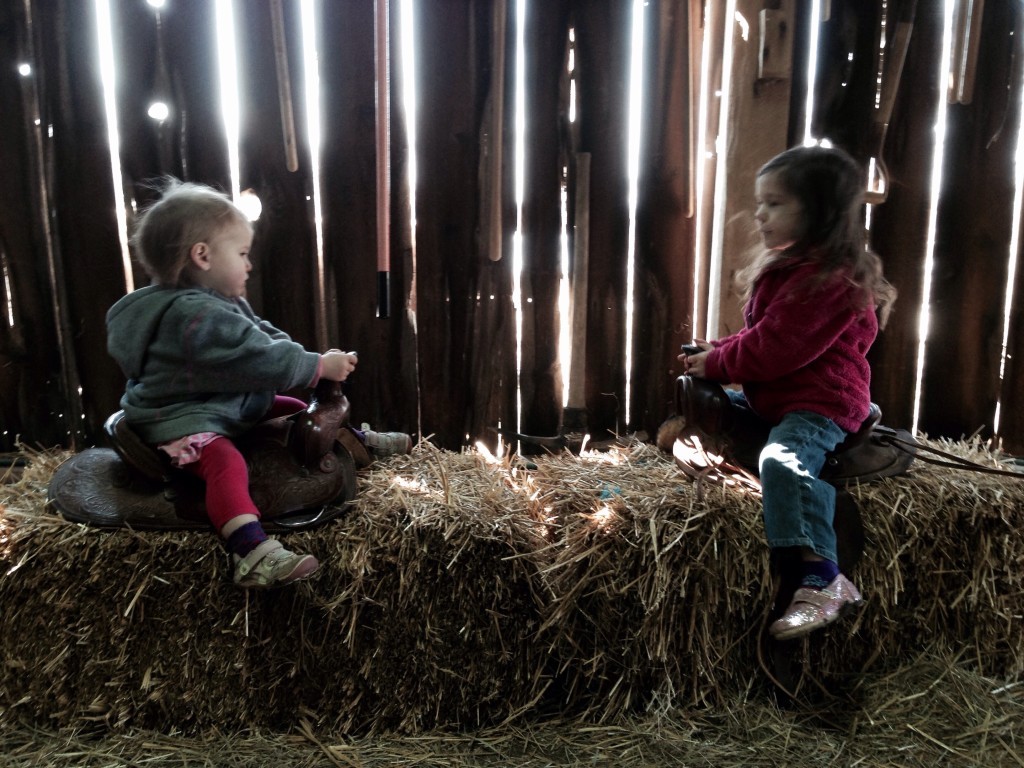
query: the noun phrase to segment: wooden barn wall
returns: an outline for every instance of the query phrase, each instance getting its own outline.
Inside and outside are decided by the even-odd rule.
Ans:
[[[315,178],[307,133],[299,2],[281,0],[298,163],[288,168],[270,0],[233,0],[241,88],[240,187],[256,191],[264,205],[256,228],[249,296],[257,311],[309,347],[335,346],[360,351],[360,368],[346,385],[355,421],[415,432],[451,449],[482,438],[494,446],[497,426],[537,435],[557,435],[563,419],[559,329],[568,319],[559,304],[564,190],[570,252],[578,202],[588,204],[587,301],[569,314],[586,322],[583,413],[593,435],[654,429],[671,412],[676,349],[694,335],[717,334],[739,316],[730,281],[748,238],[752,174],[774,151],[803,140],[812,0],[736,0],[737,18],[726,19],[722,3],[652,0],[646,4],[639,185],[635,221],[630,221],[627,177],[633,0],[530,0],[526,6],[522,207],[515,200],[516,0],[417,0],[413,2],[416,70],[406,74],[399,64],[400,4],[390,2],[390,210],[388,296],[379,302],[374,0],[316,1],[321,99],[321,172]],[[14,450],[16,437],[32,445],[89,445],[102,441],[102,422],[116,407],[124,381],[105,351],[104,313],[127,289],[115,211],[134,211],[154,198],[152,181],[166,174],[230,189],[230,167],[220,110],[214,1],[170,0],[158,17],[144,0],[111,0],[114,48],[120,67],[117,103],[123,183],[113,189],[98,57],[95,3],[75,0],[27,0],[0,4],[0,170],[6,183],[0,187],[0,451]],[[888,0],[884,5],[891,33],[899,21],[913,26],[902,76],[885,136],[874,116],[881,0],[831,0],[820,24],[812,131],[866,159],[881,154],[891,177],[887,200],[871,210],[871,239],[900,295],[892,320],[873,350],[874,396],[890,425],[909,427],[915,412],[920,304],[925,300],[935,123],[944,109],[947,116],[918,427],[932,436],[991,435],[999,402],[1000,436],[1009,451],[1024,453],[1022,271],[1015,272],[1006,370],[1000,371],[1004,302],[1009,281],[1022,84],[1019,2],[991,0],[984,5],[972,99],[949,104],[942,59],[945,3]],[[757,79],[761,12],[784,19],[792,65],[788,78]],[[717,175],[725,42],[733,48],[724,179]],[[721,280],[709,270],[716,188],[726,192]],[[415,147],[407,145],[402,90],[408,76],[416,88]],[[166,96],[174,111],[161,126],[144,114],[153,95]],[[322,194],[323,272],[319,273],[313,190],[317,181]],[[722,327],[704,328],[712,290],[720,290]],[[710,93],[705,144],[697,142],[701,86]],[[635,237],[633,296],[627,296],[630,236]],[[571,60],[577,120],[568,120]],[[580,157],[589,160],[589,185],[580,181]],[[521,277],[513,273],[518,245],[524,258]],[[139,287],[148,280],[136,264],[131,279]],[[407,173],[415,157],[417,185],[410,189]],[[20,62],[32,63],[32,76],[18,74]]]

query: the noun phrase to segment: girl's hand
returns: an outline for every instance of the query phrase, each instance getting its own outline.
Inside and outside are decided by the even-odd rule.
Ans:
[[[353,352],[342,352],[333,348],[321,356],[321,377],[334,381],[345,381],[350,374],[354,371],[358,361],[357,353]]]
[[[699,377],[705,377],[705,364],[708,351],[714,348],[707,340],[699,340],[694,340],[694,345],[698,347],[703,351],[693,354],[688,354],[684,353],[677,356],[677,359],[684,364],[684,374]]]

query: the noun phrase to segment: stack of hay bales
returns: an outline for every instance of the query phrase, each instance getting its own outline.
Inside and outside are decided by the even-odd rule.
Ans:
[[[440,451],[423,442],[412,454],[381,461],[360,475],[360,494],[351,510],[324,528],[286,536],[289,547],[317,555],[323,568],[311,581],[274,591],[241,591],[230,584],[228,560],[212,534],[103,531],[66,522],[45,507],[45,489],[57,458],[39,454],[18,483],[4,487],[0,523],[0,710],[59,726],[141,727],[184,732],[252,727],[291,729],[301,722],[337,732],[413,731],[501,723],[529,714],[560,713],[600,722],[637,712],[720,703],[765,677],[760,639],[772,588],[757,495],[739,486],[696,489],[655,446],[631,442],[608,451],[545,456],[529,467],[513,460]],[[871,667],[900,664],[936,644],[962,650],[982,674],[1005,680],[1024,671],[1024,481],[916,464],[911,474],[854,489],[869,538],[864,558],[852,575],[868,599],[859,616],[797,644],[816,680],[827,686]],[[977,461],[994,461],[979,444],[943,445]]]

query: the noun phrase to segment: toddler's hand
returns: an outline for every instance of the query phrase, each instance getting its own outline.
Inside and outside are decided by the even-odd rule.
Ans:
[[[321,360],[321,377],[334,381],[345,381],[354,370],[358,361],[355,351],[347,353],[332,349],[322,355]]]

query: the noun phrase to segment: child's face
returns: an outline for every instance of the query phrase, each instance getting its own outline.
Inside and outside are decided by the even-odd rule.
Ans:
[[[783,186],[777,173],[770,172],[757,177],[755,184],[755,197],[757,206],[755,216],[765,247],[770,250],[782,250],[796,244],[807,232],[807,224],[803,207],[799,200]]]
[[[193,247],[193,252],[200,248],[198,257],[194,256],[193,261],[199,268],[196,274],[196,282],[203,287],[210,288],[230,298],[240,297],[244,295],[246,282],[252,267],[249,257],[252,239],[252,230],[248,223],[242,220],[235,220],[220,229],[207,243],[200,243]]]

